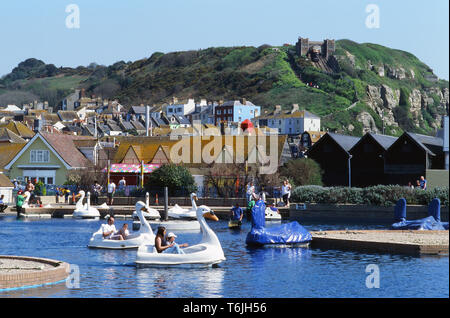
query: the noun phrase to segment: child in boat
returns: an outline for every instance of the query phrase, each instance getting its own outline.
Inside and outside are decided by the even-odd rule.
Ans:
[[[119,235],[122,235],[122,237],[125,241],[129,235],[128,224],[126,223],[124,223],[122,227],[118,232]]]
[[[174,233],[170,232],[167,236],[167,241],[169,244],[173,244],[173,247],[167,250],[166,252],[169,253],[181,254],[185,254],[183,250],[181,250],[181,247],[187,247],[188,245],[187,243],[181,244],[179,244],[175,242],[175,238],[177,237]]]

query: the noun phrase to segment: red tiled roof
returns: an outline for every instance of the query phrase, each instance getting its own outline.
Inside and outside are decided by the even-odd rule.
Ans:
[[[92,165],[92,164],[77,148],[74,141],[83,140],[90,140],[94,138],[87,136],[82,136],[59,134],[41,133],[42,137],[49,143],[64,160],[68,164],[72,167],[86,167]]]

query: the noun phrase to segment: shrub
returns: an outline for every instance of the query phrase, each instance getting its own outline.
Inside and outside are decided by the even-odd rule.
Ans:
[[[400,198],[405,198],[408,204],[427,205],[435,198],[439,198],[443,206],[449,206],[449,187],[437,187],[426,191],[419,189],[411,189],[407,187],[396,185],[380,185],[364,188],[333,187],[307,186],[298,186],[292,192],[292,199],[294,202],[317,203],[346,204],[363,204],[381,206],[390,206],[395,205]]]

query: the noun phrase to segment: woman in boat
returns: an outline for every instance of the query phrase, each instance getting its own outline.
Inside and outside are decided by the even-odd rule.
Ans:
[[[157,232],[157,234],[155,238],[155,247],[158,253],[161,253],[166,250],[174,246],[174,243],[168,243],[165,238],[166,232],[166,231],[165,227],[161,226],[159,226]]]

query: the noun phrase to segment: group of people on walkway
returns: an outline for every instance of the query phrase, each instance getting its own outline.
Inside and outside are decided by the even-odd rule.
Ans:
[[[427,188],[427,180],[423,177],[425,176],[421,176],[419,180],[416,180],[416,182],[414,186],[411,182],[408,183],[408,187],[412,189],[419,189],[426,190]]]
[[[264,186],[261,187],[261,191],[257,192],[254,184],[251,180],[247,185],[246,192],[246,196],[247,204],[252,201],[256,200],[260,198],[265,202],[267,203],[266,198],[268,194],[265,190]],[[292,187],[290,183],[286,178],[282,183],[281,188],[281,195],[283,202],[286,207],[289,207]]]

